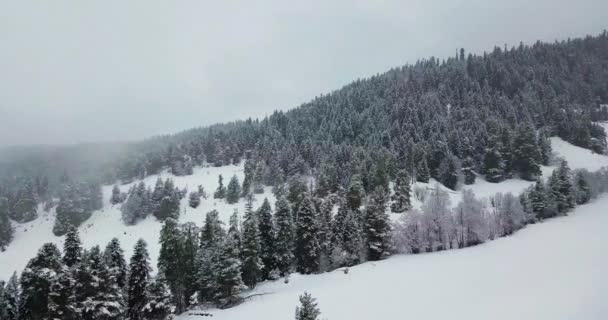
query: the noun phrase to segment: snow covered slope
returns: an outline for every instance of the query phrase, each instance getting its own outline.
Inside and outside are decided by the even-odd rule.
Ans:
[[[109,202],[112,186],[103,186],[104,209],[93,213],[92,217],[80,227],[81,237],[86,248],[96,245],[104,246],[114,237],[118,237],[128,259],[130,255],[137,239],[142,238],[148,242],[152,265],[155,266],[159,252],[158,240],[161,224],[152,216],[134,226],[126,226],[122,223],[119,206],[112,206]],[[177,177],[167,173],[160,174],[161,178],[173,177],[176,187],[194,190],[201,184],[209,195],[208,199],[202,199],[200,206],[194,210],[187,205],[187,197],[182,200],[181,207],[180,222],[193,222],[200,226],[204,220],[206,212],[216,209],[220,212],[220,218],[227,223],[230,216],[236,208],[242,213],[244,212],[244,201],[230,205],[212,198],[212,194],[218,186],[218,175],[222,174],[226,185],[232,175],[236,174],[242,183],[243,177],[243,166],[234,166],[195,168],[193,175]],[[20,272],[44,242],[53,242],[62,247],[63,237],[56,237],[52,234],[55,212],[46,213],[39,209],[40,217],[32,222],[21,224],[14,224],[16,229],[15,238],[5,251],[0,253],[0,280],[6,280],[15,271]],[[571,168],[584,168],[595,170],[602,166],[608,165],[608,156],[593,154],[588,150],[574,146],[558,138],[550,138],[556,155],[569,161]],[[518,194],[534,182],[512,179],[498,183],[489,183],[479,177],[474,185],[463,187],[472,189],[479,198],[491,196],[498,192],[510,192]],[[276,199],[267,187],[263,195],[256,195],[255,207],[260,205],[264,197],[268,197],[273,206]],[[462,193],[446,189],[449,193],[453,207],[459,202]],[[153,187],[159,174],[143,179],[147,186]],[[436,184],[432,182],[428,184],[416,183],[420,188],[433,188]],[[542,167],[545,179],[551,172],[554,167]],[[126,191],[132,184],[120,186],[122,191]],[[414,207],[419,207],[422,202],[413,200]]]
[[[209,311],[216,320],[250,319],[255,320],[292,319],[298,302],[298,295],[307,291],[317,298],[323,319],[335,320],[382,319],[435,319],[500,320],[527,319],[544,320],[573,319],[608,319],[608,278],[606,274],[608,267],[608,235],[608,195],[590,204],[577,208],[570,216],[553,219],[541,224],[531,225],[513,235],[470,248],[418,255],[399,255],[380,262],[367,263],[351,268],[347,275],[340,271],[316,275],[293,275],[288,284],[278,281],[259,285],[252,293],[269,293],[255,298],[231,309]],[[184,314],[178,320],[208,319],[203,317]]]

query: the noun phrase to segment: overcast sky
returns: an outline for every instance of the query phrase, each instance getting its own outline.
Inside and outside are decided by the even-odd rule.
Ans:
[[[359,78],[369,76],[429,56],[447,57],[454,54],[457,48],[464,47],[467,51],[482,52],[504,44],[515,45],[520,41],[552,40],[598,33],[608,28],[608,1],[604,0],[532,0],[314,1],[153,1],[115,0],[61,1],[1,0],[0,5],[0,145],[64,143],[104,140],[130,140],[220,122],[267,115],[276,109],[289,109]]]

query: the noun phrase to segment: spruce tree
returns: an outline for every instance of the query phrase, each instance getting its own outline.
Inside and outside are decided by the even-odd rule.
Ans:
[[[120,245],[118,238],[113,238],[107,245],[104,251],[104,262],[107,266],[114,280],[119,288],[125,288],[127,281],[127,267],[124,255],[124,252]]]
[[[128,298],[127,303],[127,317],[131,320],[145,320],[143,308],[148,304],[147,289],[149,285],[151,268],[149,264],[149,256],[146,243],[143,239],[139,239],[135,245],[134,252],[130,260],[129,267],[129,275],[127,287]]]
[[[223,179],[222,175],[219,175],[218,182],[218,187],[215,192],[214,194],[214,198],[217,199],[224,199],[226,195],[226,189],[223,184]]]
[[[258,225],[258,218],[256,213],[253,209],[253,197],[250,195],[247,200],[246,206],[246,210],[244,218],[243,226],[242,261],[242,277],[243,281],[248,287],[253,288],[262,278],[262,270],[264,266],[260,256],[261,252],[260,234]]]
[[[541,130],[538,139],[538,144],[540,151],[540,156],[541,164],[546,166],[550,164],[552,152],[552,149],[550,141],[547,138],[544,130]]]
[[[585,179],[583,174],[579,171],[580,172],[576,172],[575,177],[576,202],[579,205],[584,204],[590,201],[591,199],[591,189],[588,183]]]
[[[549,187],[553,198],[555,199],[558,213],[564,213],[575,207],[575,202],[576,202],[574,189],[572,181],[572,174],[567,162],[568,161],[563,160],[558,168],[554,170],[552,175],[549,180]]]
[[[183,278],[182,262],[181,259],[183,255],[182,236],[176,219],[166,219],[160,232],[160,239],[159,241],[161,246],[158,261],[158,268],[159,272],[171,291],[174,305],[176,306],[179,313],[185,311],[189,298],[185,293]]]
[[[300,306],[296,307],[296,311],[295,320],[317,320],[321,313],[319,309],[315,298],[314,298],[309,294],[305,292],[304,294],[299,297],[300,302]]]
[[[45,243],[39,250],[36,256],[29,261],[21,276],[21,291],[19,300],[20,304],[20,319],[45,319],[49,317],[49,300],[50,286],[55,275],[60,271],[62,266],[61,259],[61,255],[59,250],[53,243]]]
[[[541,154],[536,143],[536,136],[533,128],[528,125],[521,125],[517,128],[517,132],[514,140],[513,163],[513,167],[514,171],[519,173],[520,177],[525,180],[532,180],[541,174],[540,166]]]
[[[148,320],[168,320],[173,319],[171,314],[175,311],[175,307],[173,304],[171,292],[168,285],[164,282],[162,278],[157,278],[149,283],[147,290],[147,302],[142,311],[142,318]]]
[[[430,179],[430,171],[428,166],[427,161],[425,156],[423,156],[421,160],[418,163],[416,173],[416,181],[424,183],[428,183]]]
[[[455,156],[451,155],[447,155],[441,163],[438,169],[439,174],[438,179],[443,185],[450,189],[455,190],[457,186],[459,177],[459,165]]]
[[[365,231],[366,235],[368,259],[371,260],[379,260],[385,258],[390,254],[391,226],[391,221],[385,209],[385,201],[386,195],[382,193],[382,190],[376,190],[372,196],[366,208],[365,223]]]
[[[410,178],[405,170],[400,170],[397,175],[394,186],[394,192],[390,199],[394,202],[391,205],[391,211],[397,213],[401,213],[411,208],[411,203],[410,199],[411,189],[409,184]]]
[[[110,203],[114,205],[118,204],[122,202],[122,198],[119,186],[117,184],[113,186],[112,193],[110,200]]]
[[[475,173],[474,172],[474,162],[472,158],[471,157],[467,157],[463,160],[462,167],[462,171],[464,178],[464,184],[467,185],[471,185],[475,183],[476,177]]]
[[[237,203],[240,197],[241,193],[241,191],[239,181],[236,175],[233,175],[228,185],[226,193],[226,202],[229,204],[233,204]]]
[[[274,245],[275,251],[276,266],[280,272],[284,275],[288,274],[292,265],[294,260],[294,256],[293,252],[294,248],[295,226],[288,201],[284,196],[278,198],[275,204],[275,214],[274,218],[276,226],[276,240]]]
[[[192,208],[197,208],[199,205],[201,201],[200,198],[200,194],[197,192],[191,192],[189,195],[189,206]]]
[[[181,278],[184,285],[184,297],[186,300],[187,304],[190,304],[190,300],[196,293],[198,289],[197,281],[198,279],[198,273],[197,257],[199,252],[200,238],[199,239],[200,230],[193,222],[186,222],[181,227],[182,251],[180,259],[181,271]]]
[[[529,192],[529,199],[531,204],[532,210],[537,219],[541,220],[542,219],[548,218],[547,213],[547,196],[544,184],[541,180],[537,180],[535,184]]]
[[[275,240],[275,230],[272,215],[272,210],[269,202],[267,198],[265,198],[257,213],[259,234],[260,234],[260,257],[264,266],[262,270],[262,279],[269,279],[270,272],[276,267],[274,246]]]
[[[5,197],[0,197],[0,252],[4,251],[5,249],[13,239],[14,230],[8,215],[8,199],[4,198]]]
[[[0,307],[0,318],[4,320],[15,320],[19,319],[19,310],[20,300],[19,302],[20,295],[19,280],[15,271],[11,277],[3,290],[2,295]]]
[[[81,241],[79,235],[78,229],[74,226],[70,226],[66,234],[63,249],[64,254],[63,257],[63,263],[68,267],[72,267],[79,263],[82,259],[82,248]]]
[[[199,302],[212,302],[217,291],[217,277],[219,256],[222,242],[225,236],[225,232],[219,219],[219,212],[214,210],[207,213],[204,225],[201,232],[200,249],[197,255],[198,277],[198,294]]]
[[[348,188],[347,195],[348,204],[352,210],[357,210],[361,207],[363,196],[364,198],[365,191],[362,180],[360,175],[356,174],[351,177],[351,181]]]
[[[244,284],[242,280],[241,268],[242,264],[240,258],[240,253],[237,238],[233,233],[230,232],[221,246],[221,252],[219,256],[219,262],[217,274],[217,291],[215,297],[215,301],[222,307],[229,307],[239,301],[239,294]]]
[[[489,141],[485,151],[484,158],[484,167],[485,177],[486,181],[494,183],[500,182],[505,179],[505,164],[500,150],[503,146],[497,141],[495,136],[492,136]]]
[[[306,193],[300,205],[297,216],[296,231],[295,250],[296,270],[301,273],[306,274],[317,272],[319,269],[319,248],[317,216],[316,211],[311,196]]]

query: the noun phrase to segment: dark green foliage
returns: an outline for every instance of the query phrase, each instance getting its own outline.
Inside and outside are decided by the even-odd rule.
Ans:
[[[501,153],[502,145],[493,135],[488,143],[490,145],[486,148],[484,156],[484,169],[485,177],[486,181],[495,183],[503,181],[505,178],[506,173],[505,170],[505,162]]]
[[[159,272],[171,291],[173,304],[177,307],[178,312],[183,312],[187,306],[189,297],[185,295],[185,283],[183,279],[184,274],[182,268],[183,242],[181,233],[179,229],[179,225],[175,219],[170,218],[165,220],[160,233],[160,241],[161,247],[158,262],[158,268]]]
[[[540,175],[541,175],[540,164],[543,160],[542,155],[536,142],[536,137],[534,129],[528,125],[520,125],[517,130],[514,140],[513,163],[513,170],[518,173],[522,179],[529,180],[533,180]]]
[[[240,258],[240,253],[238,240],[234,233],[229,232],[222,246],[219,258],[217,277],[217,291],[215,295],[215,301],[222,307],[227,307],[231,306],[240,300],[239,294],[244,285],[241,275],[241,270],[242,264]]]
[[[287,274],[293,264],[294,258],[293,249],[294,251],[295,223],[291,213],[291,209],[287,200],[284,196],[278,198],[275,204],[275,214],[274,219],[276,227],[276,241],[274,242],[276,266],[282,274]]]
[[[288,187],[287,194],[287,199],[290,203],[298,205],[308,190],[305,180],[300,176],[293,176],[289,178],[287,183]]]
[[[260,236],[260,257],[264,266],[262,270],[262,279],[268,279],[271,271],[276,268],[274,242],[275,244],[275,232],[274,223],[272,217],[272,210],[269,202],[267,198],[265,198],[257,213],[259,234]]]
[[[317,305],[316,299],[309,294],[305,292],[304,294],[299,297],[300,302],[300,306],[296,307],[296,311],[295,320],[317,320],[321,313]]]
[[[147,291],[150,281],[150,276],[151,268],[149,264],[149,256],[146,243],[142,238],[135,244],[134,252],[130,260],[129,267],[129,275],[127,287],[127,293],[128,297],[127,302],[127,315],[130,320],[144,320],[144,308],[148,302]]]
[[[120,245],[118,238],[113,238],[107,245],[104,251],[104,261],[110,273],[113,280],[119,288],[125,288],[127,281],[127,267],[124,255],[124,252]]]
[[[8,199],[4,198],[5,197],[0,197],[0,252],[5,250],[5,249],[12,240],[13,236],[14,230],[11,224],[8,214]]]
[[[377,190],[371,196],[366,208],[365,217],[365,230],[367,245],[368,260],[379,260],[389,256],[391,230],[390,219],[386,212],[386,199],[387,195],[381,190]]]
[[[241,190],[240,186],[239,181],[236,175],[233,175],[228,185],[226,193],[226,201],[227,203],[232,204],[237,203],[241,195]]]
[[[591,189],[588,183],[585,178],[581,172],[577,172],[575,175],[575,184],[576,200],[576,204],[580,205],[589,202],[591,198]]]
[[[574,186],[573,185],[573,179],[571,171],[566,161],[564,160],[557,169],[553,171],[548,183],[551,195],[556,204],[558,213],[565,213],[574,207],[576,203]]]
[[[475,183],[476,177],[475,173],[474,172],[474,163],[472,157],[468,157],[463,160],[462,167],[462,173],[464,177],[464,184],[467,185],[471,185]]]
[[[537,219],[544,219],[549,217],[547,208],[548,204],[548,198],[546,189],[542,180],[537,180],[535,184],[529,191],[528,197],[531,205],[532,211],[535,215]]]
[[[245,216],[244,217],[242,239],[242,277],[244,284],[251,288],[253,288],[262,278],[262,271],[264,267],[261,257],[261,244],[259,226],[257,213],[253,210],[252,206],[253,199],[250,195],[247,200]]]
[[[460,168],[458,163],[456,157],[451,155],[447,155],[441,163],[438,169],[438,175],[439,173],[438,179],[443,185],[455,191],[458,184],[459,176],[459,170]]]
[[[179,219],[180,199],[180,191],[176,189],[171,179],[167,179],[164,184],[163,193],[158,209],[155,213],[156,218],[162,221],[168,218]]]
[[[49,298],[50,288],[54,275],[61,270],[62,266],[60,252],[54,244],[50,243],[46,243],[41,247],[36,256],[29,261],[21,276],[21,292],[19,300],[20,302],[20,319],[27,320],[44,319],[49,317]]]
[[[356,174],[351,177],[351,179],[347,193],[347,199],[349,207],[353,210],[358,210],[362,204],[362,200],[365,195],[365,190],[363,186],[360,175]]]
[[[400,213],[410,209],[411,205],[410,197],[411,195],[410,179],[406,170],[400,170],[397,175],[394,186],[393,190],[393,194],[391,197],[392,202],[391,207],[391,211],[396,213]]]
[[[426,157],[423,157],[419,163],[418,162],[416,173],[416,180],[419,182],[428,183],[430,178],[430,172],[427,164]]]
[[[78,230],[75,226],[70,226],[66,235],[63,248],[63,263],[69,268],[74,266],[79,263],[82,259],[82,246]]]
[[[199,206],[200,202],[200,194],[197,192],[191,192],[189,195],[189,206],[192,208],[196,208]]]
[[[218,182],[218,187],[214,193],[214,198],[217,199],[224,199],[226,196],[226,189],[224,185],[223,184],[223,179],[222,175],[219,175]]]
[[[317,214],[312,199],[309,195],[305,195],[299,207],[297,215],[296,231],[295,250],[296,267],[297,271],[304,274],[308,274],[316,272],[319,270],[319,248],[318,233]]]

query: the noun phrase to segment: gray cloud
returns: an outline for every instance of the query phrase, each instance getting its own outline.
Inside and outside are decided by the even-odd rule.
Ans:
[[[608,1],[596,0],[565,1],[561,0],[456,1],[309,1],[298,3],[290,1],[126,1],[113,0],[93,1],[41,1],[7,0],[0,2],[0,145],[40,143],[71,143],[96,140],[125,140],[178,131],[196,126],[268,114],[274,110],[292,108],[322,93],[327,93],[357,78],[369,76],[390,68],[430,56],[446,57],[454,54],[457,48],[464,47],[469,51],[478,52],[506,44],[515,45],[520,41],[551,40],[599,33],[607,27]]]

